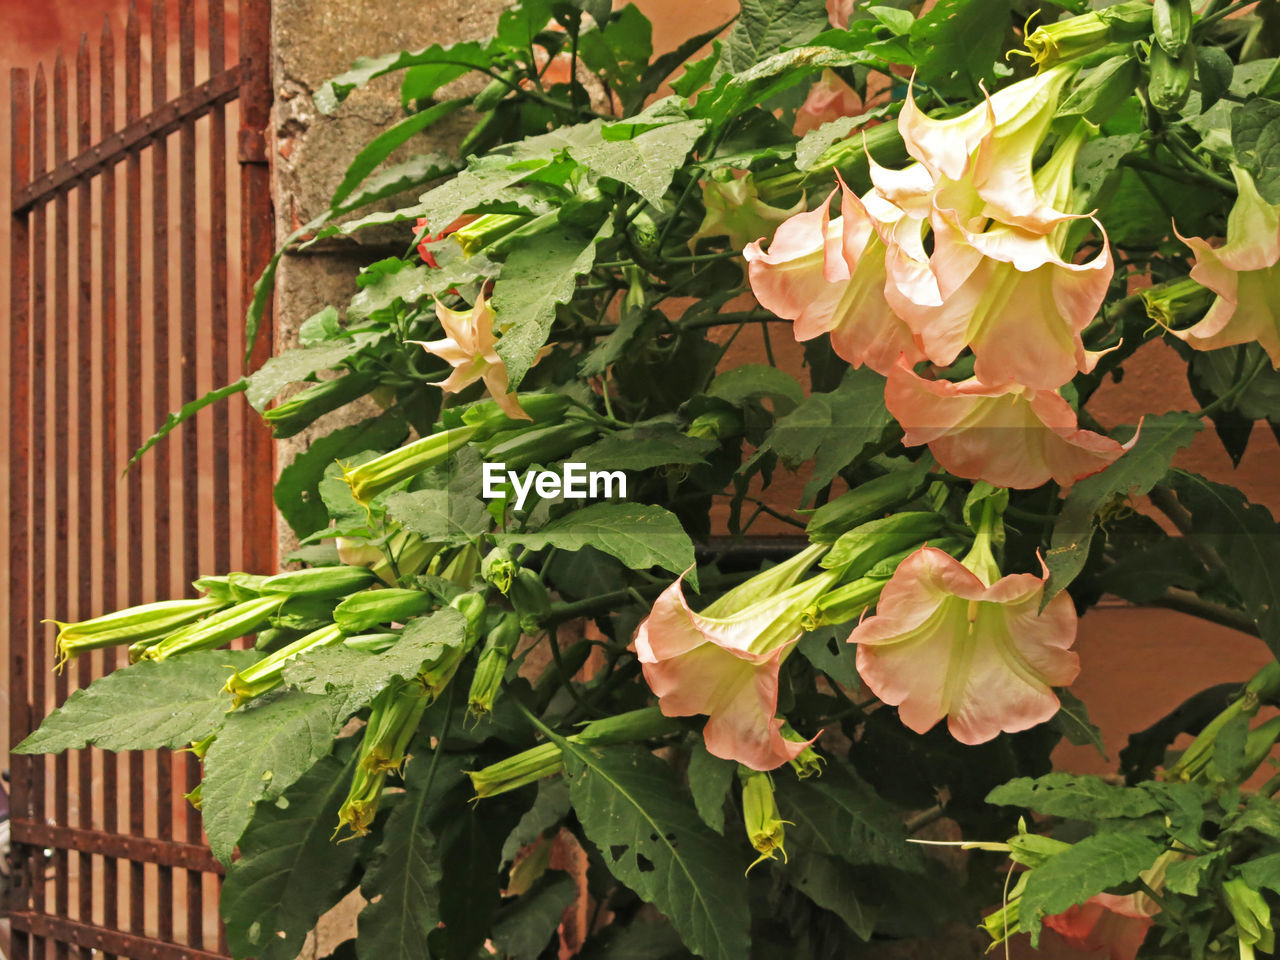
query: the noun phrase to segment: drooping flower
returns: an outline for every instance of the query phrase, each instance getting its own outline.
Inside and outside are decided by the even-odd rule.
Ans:
[[[446,335],[444,339],[428,342],[412,341],[450,364],[455,369],[446,380],[434,383],[448,393],[460,391],[478,380],[483,380],[493,400],[506,415],[514,419],[531,419],[520,406],[515,392],[509,390],[506,366],[496,351],[497,338],[494,331],[494,315],[487,297],[481,294],[472,308],[463,310],[452,310],[437,301],[436,312]]]
[[[700,238],[726,236],[732,248],[739,249],[773,231],[783,222],[803,211],[805,202],[803,196],[789,211],[773,206],[761,199],[752,175],[748,174],[723,180],[712,177],[702,182],[702,198],[706,212],[703,221],[689,242],[691,248]]]
[[[691,610],[683,596],[682,576],[657,598],[650,614],[637,630],[634,646],[647,683],[658,698],[661,712],[668,717],[703,714],[708,717],[703,732],[708,752],[758,770],[770,770],[799,756],[807,743],[788,740],[781,734],[782,720],[776,717],[780,665],[801,637],[800,614],[808,603],[832,584],[836,575],[828,572],[797,583],[825,547],[814,547],[746,582],[715,602],[700,614]]]
[[[1142,892],[1123,896],[1103,893],[1094,895],[1083,904],[1075,905],[1062,913],[1045,917],[1043,921],[1044,925],[1057,933],[1073,948],[1088,951],[1105,950],[1107,960],[1134,960],[1153,922],[1152,917],[1160,909]]]
[[[866,686],[885,703],[898,706],[900,719],[908,728],[923,734],[945,717],[951,734],[963,744],[979,744],[1003,733],[1024,730],[1052,718],[1060,704],[1052,687],[1070,684],[1079,673],[1079,657],[1069,649],[1075,640],[1077,622],[1074,606],[1064,591],[1039,610],[1047,575],[1018,574],[1001,577],[990,550],[993,517],[986,511],[973,551],[962,562],[933,547],[923,547],[903,561],[883,589],[875,615],[861,622],[848,639],[858,645],[856,666]]]
[[[886,407],[905,430],[904,443],[910,446],[927,444],[939,463],[954,475],[1012,489],[1032,489],[1053,478],[1064,489],[1110,465],[1135,443],[1137,434],[1125,444],[1079,427],[1072,407],[1055,390],[1037,390],[1012,383],[988,387],[975,378],[956,383],[944,380],[929,381],[915,374],[904,359],[889,372],[885,396]]]
[[[794,334],[802,342],[829,332],[834,352],[855,367],[865,364],[884,375],[903,353],[913,362],[925,358],[908,325],[891,309],[886,296],[888,248],[884,239],[895,227],[874,217],[867,206],[841,182],[841,218],[829,219],[830,196],[818,209],[793,216],[779,227],[766,254],[758,241],[744,249],[752,291],[761,305],[783,318],[795,320]],[[877,213],[901,218],[907,216],[885,202]]]
[[[1202,320],[1188,329],[1171,331],[1195,349],[1206,350],[1257,341],[1268,354],[1274,366],[1280,367],[1280,205],[1269,204],[1260,196],[1250,173],[1233,165],[1232,170],[1239,195],[1228,216],[1226,244],[1216,248],[1200,237],[1181,238],[1196,253],[1191,278],[1214,292],[1217,297]]]
[[[840,118],[860,115],[867,109],[858,93],[830,69],[825,69],[818,80],[811,88],[804,103],[797,112],[794,127],[795,135],[800,136],[829,122]]]

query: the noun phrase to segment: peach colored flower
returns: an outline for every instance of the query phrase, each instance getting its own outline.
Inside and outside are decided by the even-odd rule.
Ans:
[[[497,339],[493,329],[494,315],[487,298],[482,294],[471,309],[455,311],[437,302],[436,313],[445,333],[445,339],[427,342],[412,341],[450,364],[454,369],[446,380],[434,383],[448,393],[457,392],[482,379],[491,396],[503,412],[513,419],[531,419],[520,406],[515,391],[510,391],[505,365],[496,352]]]
[[[913,362],[925,358],[911,330],[892,310],[886,297],[888,248],[885,241],[898,226],[875,218],[867,205],[840,182],[842,217],[830,221],[828,210],[831,196],[816,210],[793,216],[779,227],[766,254],[757,240],[744,249],[752,290],[760,304],[780,317],[795,320],[795,339],[805,341],[829,332],[834,352],[855,367],[865,365],[885,374],[903,353]],[[880,216],[906,217],[898,208],[873,198]]]
[[[867,109],[858,93],[830,69],[825,69],[820,78],[810,90],[803,105],[797,111],[794,129],[795,136],[800,136],[833,120],[862,114]]]
[[[635,636],[634,647],[645,677],[665,716],[707,715],[703,734],[709,753],[760,770],[770,770],[797,757],[808,744],[788,740],[781,734],[782,720],[776,717],[780,665],[801,637],[800,615],[806,606],[833,583],[835,574],[826,572],[799,583],[793,582],[806,571],[822,548],[810,548],[783,564],[777,565],[726,595],[699,614],[692,611],[684,598],[681,577],[661,594]]]
[[[826,7],[829,20],[832,26],[838,29],[846,29],[853,12],[855,0],[827,0]]]
[[[944,380],[928,381],[915,374],[903,359],[888,374],[885,398],[887,409],[904,428],[906,445],[927,444],[939,463],[956,476],[1014,489],[1032,489],[1053,478],[1064,490],[1076,482],[1105,468],[1135,443],[1137,434],[1125,444],[1078,427],[1075,412],[1055,390],[1037,390],[1011,383],[992,387],[973,379],[955,383]]]
[[[1206,350],[1257,341],[1268,354],[1274,366],[1280,367],[1280,206],[1267,203],[1259,194],[1251,176],[1243,169],[1233,166],[1232,171],[1238,190],[1238,197],[1229,214],[1226,243],[1216,249],[1201,237],[1181,238],[1196,254],[1191,277],[1218,295],[1203,319],[1186,330],[1172,332],[1195,349]]]
[[[1140,893],[1123,896],[1103,893],[1095,895],[1083,904],[1073,906],[1063,913],[1045,917],[1043,921],[1044,925],[1057,933],[1074,949],[1091,951],[1105,950],[1107,960],[1134,960],[1153,923],[1152,916],[1160,910],[1149,898]]]
[[[861,622],[848,639],[857,645],[857,669],[870,690],[885,703],[897,706],[903,724],[921,734],[946,717],[951,735],[965,744],[983,743],[1003,732],[1022,731],[1052,718],[1060,704],[1051,687],[1070,684],[1079,672],[1079,657],[1070,650],[1076,635],[1076,613],[1067,593],[1058,593],[1041,612],[1040,602],[1047,575],[1013,574],[989,583],[941,550],[925,546],[902,562],[882,591],[875,615]]]

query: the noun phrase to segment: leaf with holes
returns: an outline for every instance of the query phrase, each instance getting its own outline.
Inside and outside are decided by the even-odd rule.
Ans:
[[[740,848],[709,831],[686,800],[669,768],[646,751],[631,747],[594,747],[556,738],[562,749],[574,805],[588,838],[597,846],[610,871],[644,900],[653,903],[671,922],[690,949],[709,960],[736,960],[748,954],[750,921]]]
[[[212,650],[195,652],[163,661],[143,661],[115,671],[72,693],[65,703],[46,718],[39,728],[12,750],[18,754],[55,753],[92,746],[111,751],[181,748],[221,727],[231,701],[222,689],[230,669],[244,669],[260,657],[255,651]]]

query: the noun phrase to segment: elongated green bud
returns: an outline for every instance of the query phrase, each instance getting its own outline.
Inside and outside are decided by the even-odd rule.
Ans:
[[[789,762],[793,770],[799,779],[807,779],[811,777],[820,775],[825,761],[808,743],[808,739],[795,730],[785,719],[780,732],[784,739],[792,742],[806,743],[804,750]]]
[[[1168,115],[1178,112],[1187,101],[1195,65],[1194,48],[1188,46],[1179,57],[1173,57],[1159,44],[1151,46],[1149,62],[1149,77],[1147,89],[1148,100],[1159,113]]]
[[[529,215],[517,214],[485,214],[450,234],[459,244],[464,254],[470,257],[494,241],[504,236],[530,220]]]
[[[184,794],[184,798],[189,802],[193,809],[200,811],[202,810],[202,790],[203,782],[199,782],[189,793]]]
[[[1178,328],[1202,318],[1214,299],[1215,293],[1188,277],[1177,281],[1163,284],[1141,291],[1141,295],[1148,317],[1167,328]]]
[[[469,543],[457,551],[440,573],[441,578],[447,580],[460,587],[467,588],[471,587],[479,574],[481,558],[475,545]]]
[[[389,649],[400,639],[400,634],[393,632],[380,632],[347,637],[342,641],[343,645],[350,648],[373,654],[380,654]]]
[[[1190,40],[1193,15],[1191,0],[1154,0],[1152,11],[1152,25],[1155,38],[1158,44],[1174,59],[1181,57]]]
[[[1025,42],[1028,51],[1038,66],[1042,69],[1067,60],[1073,60],[1091,53],[1111,43],[1132,41],[1147,35],[1151,30],[1152,4],[1143,0],[1132,0],[1100,10],[1039,26],[1029,34]]]
[[[467,771],[478,799],[510,791],[543,778],[563,772],[563,762],[560,748],[554,741],[539,745],[477,771]],[[665,736],[682,729],[677,720],[663,716],[657,707],[649,707],[592,722],[566,739],[574,743],[606,745],[642,741]]]
[[[417,677],[427,693],[428,702],[434,702],[452,680],[463,660],[478,641],[480,625],[485,611],[485,600],[481,594],[472,592],[460,595],[450,602],[450,606],[462,613],[466,620],[464,639],[460,644],[446,648],[436,660],[426,665]]]
[[[373,499],[402,482],[429,468],[445,462],[455,452],[469,441],[476,431],[474,427],[460,427],[429,435],[358,466],[344,469],[344,478],[350,487],[354,498],[366,507]]]
[[[404,621],[426,613],[435,605],[435,599],[429,594],[418,590],[394,588],[385,588],[362,591],[346,598],[333,611],[334,622],[344,633],[356,634],[378,625]]]
[[[906,550],[914,550],[926,541],[942,533],[946,526],[944,518],[933,512],[910,511],[867,522],[847,531],[838,538],[821,561],[822,568],[840,571],[843,577],[854,579],[860,577],[882,560]]]
[[[468,713],[474,719],[479,720],[491,713],[508,665],[521,635],[518,616],[513,612],[507,612],[489,633],[479,658],[468,696]]]
[[[176,631],[225,606],[224,601],[214,596],[196,599],[163,601],[132,607],[88,620],[71,623],[53,621],[60,629],[56,640],[57,658],[56,669],[60,670],[67,661],[86,651],[125,644],[155,642]]]
[[[523,632],[531,635],[536,634],[542,629],[541,624],[551,611],[551,602],[549,593],[537,572],[523,567],[517,573],[507,593],[519,618],[520,628]]]
[[[408,746],[427,706],[427,699],[420,684],[400,682],[387,688],[375,698],[360,749],[356,771],[346,799],[339,811],[338,831],[345,826],[356,836],[367,834],[376,814],[388,773],[393,770],[401,770],[406,762]]]
[[[1165,779],[1195,780],[1204,773],[1212,758],[1216,737],[1228,723],[1238,716],[1252,717],[1256,714],[1262,702],[1280,694],[1280,661],[1271,661],[1259,670],[1238,696],[1205,727],[1174,765],[1167,770]]]
[[[509,551],[504,547],[495,547],[486,554],[481,565],[481,575],[486,582],[492,585],[505,595],[509,592],[513,580],[518,569]]]
[[[370,585],[377,578],[368,568],[342,565],[338,566],[318,567],[278,574],[263,580],[262,592],[321,598],[333,598],[345,596]]]
[[[257,598],[240,603],[186,627],[145,650],[142,654],[143,658],[159,661],[178,654],[199,650],[215,648],[253,632],[264,626],[286,598],[277,595]]]
[[[594,439],[601,431],[594,424],[581,420],[576,420],[544,426],[536,426],[520,431],[509,438],[495,437],[496,442],[485,449],[486,459],[491,462],[502,462],[507,470],[519,472],[534,464],[548,464],[562,459],[588,441]]]
[[[763,861],[774,859],[780,852],[784,863],[788,860],[784,847],[786,821],[782,820],[773,790],[770,774],[739,765],[738,774],[742,787],[742,802],[744,826],[751,846],[759,853],[758,858],[748,867],[748,871]]]
[[[233,696],[232,709],[279,686],[283,681],[282,673],[285,665],[299,655],[310,650],[332,645],[340,641],[344,635],[336,625],[331,624],[314,631],[284,646],[242,671],[234,671],[224,686],[224,690]]]
[[[485,443],[501,432],[518,428],[527,430],[531,421],[513,419],[500,409],[494,400],[484,400],[466,407],[459,413],[444,411],[444,421],[448,426],[464,425],[476,428],[475,441]],[[520,396],[520,408],[529,416],[534,424],[558,422],[571,404],[565,395],[550,393],[522,392]]]
[[[320,417],[357,399],[374,389],[378,382],[376,377],[363,373],[353,372],[337,378],[320,382],[300,392],[285,402],[263,412],[263,417],[273,428],[273,437],[280,439],[292,437],[313,423]]]
[[[869,480],[816,510],[810,518],[805,532],[814,543],[832,543],[845,532],[864,523],[881,517],[887,512],[918,497],[928,484],[927,470],[921,463],[905,470],[897,471]]]

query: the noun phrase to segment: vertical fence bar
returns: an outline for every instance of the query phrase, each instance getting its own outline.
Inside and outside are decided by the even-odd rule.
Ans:
[[[29,559],[33,551],[32,516],[29,504],[32,466],[31,417],[32,405],[30,275],[31,263],[30,212],[24,211],[10,217],[10,359],[9,529],[10,543],[9,590],[9,703],[10,747],[18,745],[31,727],[28,650],[32,634],[31,588]],[[31,96],[28,73],[23,69],[10,70],[11,97],[10,194],[11,201],[31,178]],[[11,816],[30,819],[31,773],[35,758],[11,754]],[[27,872],[29,859],[24,849],[16,848],[11,853],[10,876],[16,882],[9,908],[26,909],[34,880]],[[13,960],[28,960],[31,953],[30,936],[16,930],[12,932],[10,953]]]
[[[42,203],[33,208],[32,273],[35,279],[32,300],[32,382],[40,389],[40,396],[35,397],[31,414],[33,446],[43,450],[48,449],[47,422],[48,343],[47,334],[47,207]],[[47,470],[33,471],[32,503],[33,533],[31,564],[33,611],[45,611],[47,601],[48,509]],[[42,64],[37,69],[34,88],[32,177],[39,176],[46,171],[48,138],[48,91]],[[34,625],[30,636],[31,650],[32,717],[44,717],[47,712],[47,660],[41,634]],[[46,785],[49,762],[45,756],[32,758],[30,819],[44,822],[47,806]],[[44,878],[46,866],[43,850],[32,849],[33,908],[38,911],[46,909],[47,885]],[[33,938],[35,956],[41,960],[48,956],[48,941],[44,938]]]
[[[211,212],[210,216],[211,314],[211,354],[213,382],[215,386],[230,382],[231,376],[228,355],[229,335],[227,246],[228,242],[227,199],[226,107],[220,103],[211,110],[209,143]],[[220,403],[213,406],[212,437],[214,570],[220,572],[231,568],[230,454],[229,403]],[[225,0],[209,0],[209,71],[211,76],[222,72],[226,67]]]
[[[93,323],[92,186],[87,179],[76,188],[76,271],[77,285],[76,326],[76,370],[79,383],[76,406],[76,487],[77,619],[93,616],[93,587],[102,569],[95,561],[94,531],[101,526],[94,523],[92,476],[102,468],[96,468],[93,447],[92,397],[88,391],[94,383]],[[87,33],[82,33],[75,61],[76,110],[76,153],[88,152],[92,138],[92,124],[90,58]],[[93,752],[87,748],[78,752],[75,785],[80,827],[94,828]],[[77,852],[77,914],[81,922],[94,922],[94,857],[86,851]],[[84,689],[92,680],[93,657],[81,656],[76,661],[77,686]],[[92,951],[82,946],[78,951],[81,960],[90,960]]]
[[[241,167],[242,269],[243,303],[246,307],[252,300],[253,286],[272,255],[274,245],[270,174],[264,147],[272,100],[270,69],[270,0],[239,0],[239,47],[243,73],[240,95],[241,126],[239,152]],[[246,411],[243,481],[247,492],[242,523],[245,531],[245,560],[248,570],[265,573],[275,569],[275,515],[271,489],[274,476],[274,452],[269,429],[250,411]],[[246,370],[255,370],[272,354],[273,341],[273,313],[269,300]]]
[[[53,568],[54,597],[53,610],[71,620],[72,569],[70,562],[70,509],[69,468],[71,463],[70,342],[68,319],[71,315],[69,281],[69,200],[66,191],[60,191],[54,201],[54,311],[47,334],[54,347],[54,378],[53,430],[55,442],[54,473],[55,546]],[[68,73],[65,59],[60,49],[55,60],[53,76],[53,139],[55,168],[67,161],[69,148]],[[69,823],[70,751],[55,757],[55,820],[63,825]],[[65,848],[55,848],[54,861],[55,908],[61,916],[69,916],[70,896],[70,856]],[[68,693],[69,679],[65,671],[58,671],[55,683],[56,704],[64,702]],[[68,945],[59,939],[55,944],[58,960],[69,955]]]
[[[141,286],[142,252],[142,218],[141,159],[137,151],[131,151],[126,163],[126,307],[125,316],[126,372],[126,446],[132,452],[142,444],[142,309]],[[142,469],[136,466],[127,477],[127,515],[138,520],[126,525],[128,545],[129,604],[142,602],[143,554],[142,505]],[[125,59],[125,123],[137,122],[141,115],[140,79],[141,75],[140,26],[136,0],[131,0],[126,20]],[[135,750],[128,755],[129,805],[128,831],[140,837],[145,830],[144,813],[144,754]],[[129,932],[141,934],[145,928],[145,872],[142,864],[136,861],[129,864]]]
[[[116,207],[116,170],[111,166],[102,171],[99,197],[101,229],[100,240],[101,286],[100,311],[102,383],[101,404],[102,453],[101,485],[103,562],[101,566],[102,592],[106,609],[115,609],[121,605],[117,575],[117,491],[119,472],[117,457],[117,390]],[[104,141],[115,129],[115,49],[109,14],[104,20],[99,49],[100,88],[99,95],[99,137]],[[117,795],[119,785],[117,760],[115,752],[103,751],[103,830],[119,831]],[[119,861],[107,857],[104,861],[103,922],[108,928],[119,928],[118,884],[120,869]],[[100,669],[103,675],[112,671],[119,663],[119,651],[113,647],[102,650]]]

